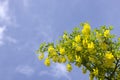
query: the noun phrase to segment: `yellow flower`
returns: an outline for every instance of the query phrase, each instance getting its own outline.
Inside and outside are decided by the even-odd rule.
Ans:
[[[44,58],[44,53],[40,53],[42,54],[38,56],[38,59],[41,60]]]
[[[106,37],[108,37],[110,34],[110,30],[105,30],[104,35]]]
[[[59,57],[58,58],[58,63],[65,63],[66,62],[66,58],[62,56],[61,56]]]
[[[82,43],[85,48],[87,46],[88,40],[87,39],[83,39]]]
[[[80,35],[76,35],[78,36],[75,36],[75,40],[78,44],[81,40],[81,39]]]
[[[94,43],[92,42],[90,43],[88,43],[88,49],[94,49]]]
[[[67,39],[68,37],[65,33],[63,36],[63,39]]]
[[[82,49],[82,47],[80,46],[76,46],[76,51],[81,51]]]
[[[77,45],[77,43],[73,42],[72,43],[72,47],[76,47]]]
[[[109,52],[105,54],[105,58],[110,60],[115,58],[114,57],[112,54],[113,53],[109,53]]]
[[[68,55],[68,57],[67,55],[68,61],[72,62],[74,60],[72,55]]]
[[[54,46],[49,46],[48,51],[49,52],[51,53],[55,51],[53,47]]]
[[[67,64],[66,67],[68,72],[69,72],[73,69],[72,68],[71,64]]]
[[[96,77],[98,74],[98,68],[94,69],[93,68],[93,73]]]
[[[65,49],[61,47],[60,48],[60,54],[63,55],[65,54]]]
[[[75,58],[76,56],[76,62],[80,62],[81,64],[82,60],[81,62],[81,57],[76,55]]]
[[[112,67],[114,61],[114,57],[111,52],[107,51],[109,52],[105,53],[105,63],[106,67]]]
[[[107,44],[105,43],[100,43],[101,48],[104,50],[108,49],[107,48]]]
[[[81,66],[81,61],[82,63],[81,57],[76,55],[75,57],[76,59],[76,64],[75,65],[79,67]]]
[[[64,63],[66,62],[66,58],[65,57],[61,57],[61,62]]]
[[[44,62],[44,63],[46,66],[50,66],[50,59],[48,58],[46,58]]]
[[[52,57],[53,62],[57,62],[58,61],[58,57],[57,56],[53,56],[55,57]]]
[[[85,35],[89,35],[90,33],[91,28],[89,24],[87,23],[85,23],[83,27],[82,33]]]
[[[102,40],[101,39],[102,34],[97,32],[96,33],[96,37],[98,40]]]
[[[95,59],[93,57],[89,57],[89,61],[93,62],[94,63],[95,63]]]
[[[55,50],[52,54],[53,56],[58,54],[57,53]]]

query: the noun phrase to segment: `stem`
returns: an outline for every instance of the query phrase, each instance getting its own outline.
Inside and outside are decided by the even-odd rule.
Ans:
[[[114,70],[111,74],[110,76],[110,80],[111,80],[112,76],[113,77],[118,66],[119,61],[116,57],[117,62],[115,66]]]

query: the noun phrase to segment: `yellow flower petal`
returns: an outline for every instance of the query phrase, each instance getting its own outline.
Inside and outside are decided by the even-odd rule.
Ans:
[[[39,60],[42,60],[44,57],[44,53],[41,53],[38,57]]]
[[[46,66],[50,66],[50,59],[48,58],[46,58],[44,62],[44,63]]]
[[[60,54],[63,55],[65,54],[65,49],[61,47],[60,50]]]
[[[87,23],[85,23],[83,27],[82,33],[85,35],[89,35],[90,33],[91,28],[89,24]]]
[[[75,36],[75,40],[78,44],[81,40],[81,39],[80,35],[76,35],[78,36]]]
[[[69,70],[69,73],[72,69],[72,68],[71,64],[67,64],[66,67],[68,72]]]
[[[106,37],[108,37],[110,34],[110,30],[105,30],[104,35]]]

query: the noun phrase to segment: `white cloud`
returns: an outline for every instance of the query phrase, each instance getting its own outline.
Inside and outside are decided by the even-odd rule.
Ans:
[[[1,27],[0,28],[0,45],[2,45],[3,44],[4,32],[6,28],[5,26]]]
[[[61,77],[65,77],[69,80],[71,80],[67,73],[68,73],[66,70],[66,66],[63,64],[56,63],[53,67],[52,65],[52,71],[54,75],[53,76],[60,78]]]
[[[27,76],[30,76],[34,74],[35,70],[31,67],[27,65],[21,65],[16,68],[16,72],[20,73]]]
[[[56,64],[54,65],[56,66],[52,66],[52,70],[54,74],[55,72],[55,75],[54,76],[58,77],[63,76],[67,74],[66,68],[64,64],[60,64],[58,63]]]
[[[15,20],[15,17],[14,16],[12,16],[10,8],[9,8],[9,0],[0,0],[0,26],[3,26],[3,27],[0,27],[0,45],[2,45],[3,44],[3,42],[5,42],[5,41],[3,41],[4,40],[11,42],[11,43],[16,43],[16,39],[13,38],[9,36],[6,35],[4,32],[7,29],[7,27],[12,24],[12,26],[14,26],[16,25],[15,22],[12,21]],[[5,27],[4,27],[5,26]]]
[[[55,66],[52,66],[52,70],[48,71],[41,71],[39,75],[41,76],[45,75],[49,75],[57,78],[66,77],[68,79],[66,80],[71,80],[70,76],[69,76],[67,71],[66,70],[66,66],[63,64],[55,63],[51,64]]]
[[[0,1],[0,22],[5,23],[10,23],[11,21],[11,19],[9,11],[9,7],[8,3],[9,5],[9,0],[2,0],[4,1]]]

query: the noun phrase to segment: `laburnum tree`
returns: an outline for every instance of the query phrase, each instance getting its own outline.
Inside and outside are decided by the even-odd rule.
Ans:
[[[111,26],[100,26],[100,28],[96,28],[92,30],[90,24],[86,22],[85,23],[81,23],[80,26],[74,28],[72,32],[70,33],[64,32],[63,36],[61,36],[59,40],[54,43],[41,43],[40,47],[37,51],[38,55],[39,54],[38,58],[41,60],[43,59],[45,54],[49,54],[45,58],[44,64],[47,66],[50,66],[51,62],[59,63],[63,63],[66,65],[66,69],[69,73],[72,69],[72,65],[76,65],[78,68],[83,67],[81,68],[84,74],[85,73],[88,71],[89,71],[89,79],[92,80],[96,79],[99,80],[120,80],[120,38],[116,38],[114,34],[111,34],[111,30],[114,28]]]

